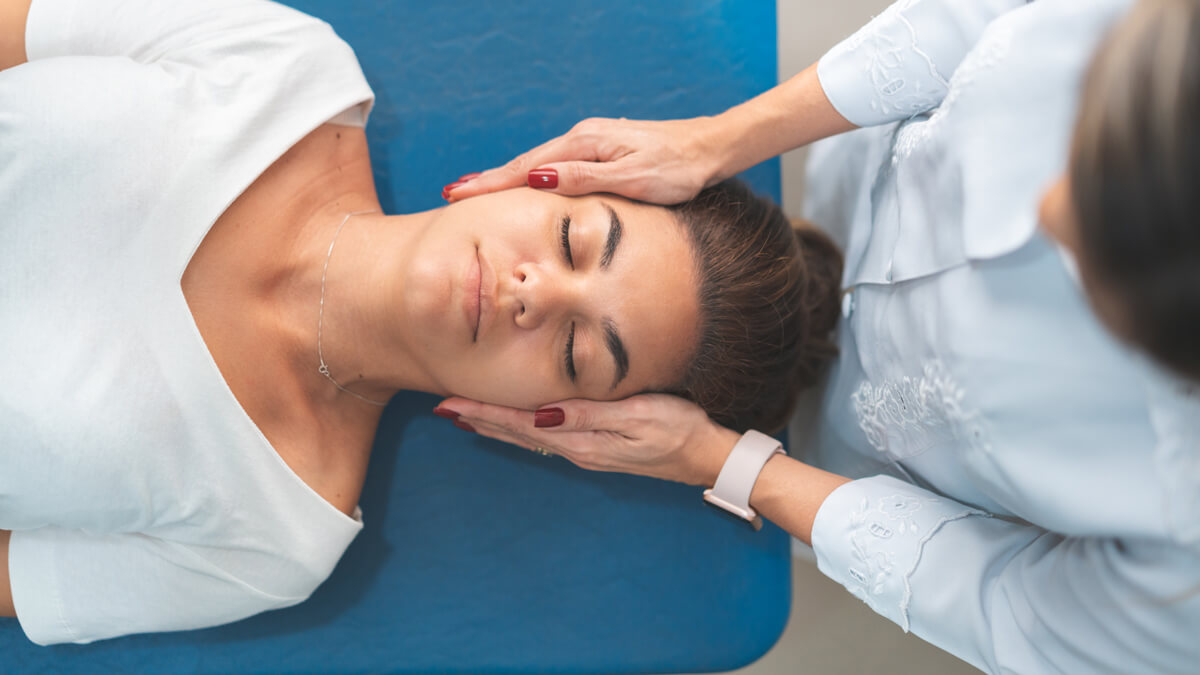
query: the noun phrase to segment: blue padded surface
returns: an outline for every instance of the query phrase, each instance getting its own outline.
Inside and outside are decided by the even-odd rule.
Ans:
[[[428,413],[437,398],[408,393],[394,399],[384,415],[362,501],[366,526],[328,582],[303,605],[205,631],[132,637],[85,646],[34,647],[11,621],[0,621],[0,672],[444,672],[591,673],[713,671],[734,668],[754,660],[773,645],[789,616],[789,539],[773,525],[756,534],[703,506],[698,489],[628,476],[584,472],[557,458],[546,458],[462,432]],[[354,2],[298,0],[290,4],[329,21],[356,50],[379,99],[368,130],[382,202],[390,213],[437,207],[441,186],[463,173],[493,166],[593,115],[670,119],[718,112],[775,84],[775,3],[614,0],[604,3]],[[745,177],[761,192],[779,198],[778,163],[753,168]]]

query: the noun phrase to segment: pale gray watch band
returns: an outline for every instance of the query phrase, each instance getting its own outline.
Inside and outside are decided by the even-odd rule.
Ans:
[[[734,447],[723,466],[713,488],[704,491],[704,500],[749,522],[757,531],[761,526],[761,520],[758,515],[749,505],[750,496],[758,477],[767,461],[777,453],[784,453],[780,441],[760,432],[751,430],[746,432]]]

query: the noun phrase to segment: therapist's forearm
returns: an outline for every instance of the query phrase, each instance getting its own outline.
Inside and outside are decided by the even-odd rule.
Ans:
[[[813,524],[820,507],[831,493],[850,479],[818,469],[785,455],[777,454],[765,464],[751,493],[750,506],[761,515],[804,542],[811,545]]]
[[[726,178],[767,159],[818,140],[858,128],[837,112],[823,90],[817,75],[817,67],[815,63],[785,82],[717,116],[714,127],[720,135],[716,145],[723,149],[722,168],[717,178]]]

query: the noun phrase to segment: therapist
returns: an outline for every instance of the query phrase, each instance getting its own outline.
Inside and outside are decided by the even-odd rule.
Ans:
[[[890,620],[984,670],[995,672],[1196,672],[1200,649],[1200,352],[1194,345],[1200,326],[1200,134],[1200,3],[1188,0],[1098,1],[978,2],[900,1],[795,78],[717,117],[665,122],[590,120],[508,164],[446,190],[453,201],[520,182],[568,194],[607,191],[669,203],[775,154],[861,126],[815,147],[810,159],[808,217],[848,231],[839,358],[813,422],[792,424],[792,447],[806,451],[803,462],[778,453],[760,437],[714,426],[697,407],[669,396],[645,395],[609,405],[569,400],[531,414],[454,399],[442,403],[483,434],[562,455],[585,468],[647,475],[711,487],[706,499],[751,520],[760,514],[813,546],[820,569]]]

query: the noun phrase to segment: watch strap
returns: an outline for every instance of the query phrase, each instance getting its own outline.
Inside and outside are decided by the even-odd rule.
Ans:
[[[766,434],[752,430],[743,434],[727,458],[713,487],[704,491],[704,501],[747,520],[757,531],[761,526],[761,520],[758,515],[749,505],[750,496],[758,477],[767,461],[777,453],[783,453],[782,443]]]

